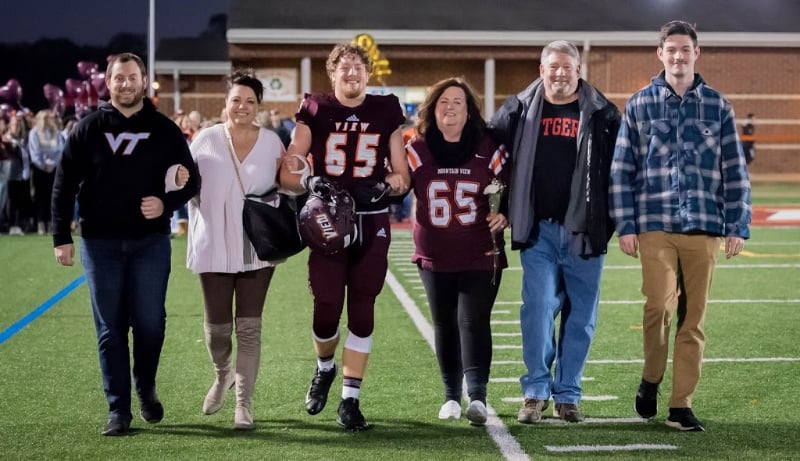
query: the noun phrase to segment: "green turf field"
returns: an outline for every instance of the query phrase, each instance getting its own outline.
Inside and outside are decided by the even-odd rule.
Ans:
[[[488,401],[496,414],[487,428],[471,428],[465,420],[442,422],[435,417],[442,398],[424,293],[408,260],[411,249],[410,231],[395,231],[390,258],[390,277],[377,305],[374,351],[362,391],[362,408],[374,430],[357,434],[343,433],[334,422],[340,377],[332,389],[332,404],[315,418],[304,413],[303,398],[315,364],[310,342],[311,303],[307,288],[305,254],[293,258],[277,270],[264,313],[263,360],[253,409],[258,429],[248,434],[232,431],[233,406],[229,402],[221,412],[212,416],[201,415],[202,400],[213,376],[203,341],[201,296],[197,279],[184,268],[185,239],[173,240],[174,266],[168,301],[168,328],[158,383],[167,416],[161,424],[148,425],[135,418],[132,437],[109,438],[98,435],[106,416],[86,283],[81,284],[46,312],[0,345],[0,458],[5,459],[188,459],[373,460],[630,459],[788,459],[800,457],[800,393],[797,384],[800,373],[800,228],[756,228],[743,256],[719,263],[707,316],[707,362],[695,400],[696,415],[706,424],[706,433],[680,433],[663,425],[665,411],[649,423],[634,418],[633,403],[641,368],[641,301],[638,261],[625,256],[613,245],[607,259],[597,333],[585,375],[583,409],[591,421],[573,426],[551,422],[525,427],[515,421],[520,395],[517,380],[522,371],[518,318],[521,271],[517,254],[512,252],[494,314],[495,350]],[[81,277],[81,267],[56,267],[48,237],[30,236],[0,239],[3,285],[0,333]],[[617,446],[617,451],[555,452],[583,447]],[[670,386],[668,373],[659,405],[666,406]]]

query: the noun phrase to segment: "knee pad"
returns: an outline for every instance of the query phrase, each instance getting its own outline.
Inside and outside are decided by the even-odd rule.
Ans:
[[[362,353],[368,354],[371,352],[371,348],[373,339],[373,335],[371,334],[367,337],[360,337],[354,334],[350,331],[348,331],[348,336],[344,347],[351,350]]]
[[[339,337],[339,333],[337,329],[336,333],[331,337],[329,338],[321,338],[312,330],[312,336],[315,341],[319,343],[327,343],[335,340]]]

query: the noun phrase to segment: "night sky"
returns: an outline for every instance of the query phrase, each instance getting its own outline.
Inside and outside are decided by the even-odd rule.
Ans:
[[[0,42],[8,44],[18,42],[33,42],[40,38],[67,38],[79,45],[89,45],[102,46],[107,44],[110,38],[119,33],[147,34],[149,0],[113,1],[83,0],[22,0],[6,3],[0,24]],[[156,42],[162,38],[198,36],[205,28],[211,15],[228,12],[228,0],[156,0]]]

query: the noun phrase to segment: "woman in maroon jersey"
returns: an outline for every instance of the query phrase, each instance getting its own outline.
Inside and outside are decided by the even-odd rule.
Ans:
[[[414,229],[415,252],[412,261],[416,263],[426,291],[434,324],[436,351],[445,391],[445,401],[439,412],[439,419],[461,418],[462,379],[466,379],[469,401],[465,415],[472,425],[484,425],[487,419],[486,392],[492,353],[490,315],[497,293],[502,269],[507,266],[502,232],[509,223],[501,211],[505,201],[503,195],[508,179],[506,164],[508,156],[504,146],[496,144],[489,134],[473,89],[462,78],[449,78],[434,84],[420,110],[416,137],[406,146],[417,205]],[[498,209],[490,206],[490,199],[502,205]]]

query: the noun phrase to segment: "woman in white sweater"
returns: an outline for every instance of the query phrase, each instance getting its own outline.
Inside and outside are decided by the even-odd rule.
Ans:
[[[242,216],[243,201],[242,186],[246,194],[263,194],[275,186],[280,159],[284,152],[283,144],[275,133],[254,124],[263,93],[262,83],[254,76],[237,72],[230,77],[226,99],[227,122],[203,130],[196,135],[190,147],[201,177],[200,194],[189,202],[189,221],[187,267],[199,275],[205,302],[204,328],[206,343],[216,376],[203,404],[204,414],[214,414],[222,408],[226,391],[236,384],[235,429],[254,429],[251,402],[260,361],[262,312],[268,287],[274,271],[274,263],[259,260],[243,229]],[[232,364],[232,333],[235,326],[237,345],[235,372]]]

